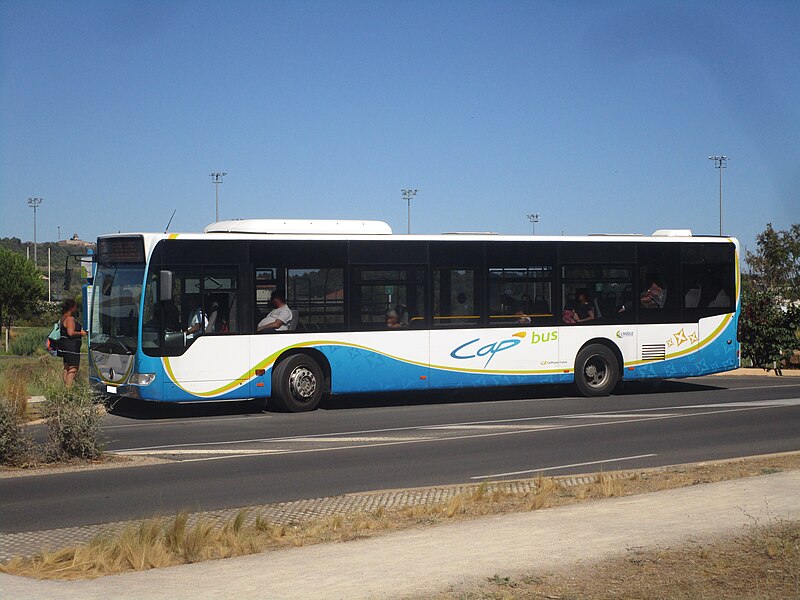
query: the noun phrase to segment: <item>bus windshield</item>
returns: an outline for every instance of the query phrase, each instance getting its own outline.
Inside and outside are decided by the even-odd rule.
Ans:
[[[96,273],[93,293],[90,349],[97,351],[118,354],[134,354],[137,348],[137,344],[140,302],[142,291],[144,272],[144,264],[119,264],[117,265],[99,265]]]

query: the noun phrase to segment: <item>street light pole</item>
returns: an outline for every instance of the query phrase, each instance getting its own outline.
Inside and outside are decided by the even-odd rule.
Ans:
[[[532,234],[535,235],[535,224],[539,222],[540,213],[531,213],[527,215],[528,220],[531,222],[532,226]]]
[[[215,222],[219,222],[219,205],[218,186],[223,183],[223,177],[228,174],[225,172],[214,172],[210,174],[212,182],[215,186]]]
[[[718,156],[709,156],[708,159],[714,161],[716,167],[719,171],[719,235],[723,236],[723,195],[722,178],[723,180],[722,170],[726,168],[726,164],[728,160],[728,157],[724,155]]]
[[[407,202],[407,233],[410,234],[411,232],[411,199],[417,194],[418,190],[416,189],[402,189],[401,192],[403,197]]]
[[[33,239],[34,247],[34,265],[37,265],[37,207],[42,204],[43,198],[35,197],[29,197],[27,200],[28,205],[33,208],[34,214],[34,235]]]

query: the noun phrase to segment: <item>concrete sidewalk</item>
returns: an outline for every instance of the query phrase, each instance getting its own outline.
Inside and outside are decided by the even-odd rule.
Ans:
[[[628,548],[653,547],[741,532],[746,526],[776,518],[800,520],[800,471],[794,471],[526,513],[518,513],[401,532],[361,541],[321,545],[76,582],[37,581],[0,574],[0,597],[12,599],[105,599],[111,597],[146,599],[240,599],[391,598],[425,595],[452,585],[466,584],[499,574],[503,576],[566,568],[578,561],[596,561],[625,552]]]

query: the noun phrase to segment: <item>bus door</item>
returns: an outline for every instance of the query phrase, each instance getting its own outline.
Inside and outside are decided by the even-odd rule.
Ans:
[[[160,285],[162,289],[168,288],[172,291],[163,296],[158,306],[162,312],[164,363],[169,382],[164,395],[178,399],[235,399],[248,397],[249,347],[246,337],[240,336],[239,267],[207,266],[203,267],[185,267],[162,270]]]

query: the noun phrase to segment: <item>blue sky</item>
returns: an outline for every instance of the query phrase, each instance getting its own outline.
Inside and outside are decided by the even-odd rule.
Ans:
[[[39,240],[77,232],[85,239],[120,230],[161,231],[175,208],[174,231],[197,231],[214,219],[214,190],[208,173],[219,169],[229,173],[220,189],[222,217],[339,218],[382,219],[404,233],[406,216],[400,188],[419,188],[412,212],[414,233],[473,230],[521,234],[531,231],[525,214],[541,213],[537,233],[650,232],[658,228],[685,228],[716,234],[718,227],[718,179],[708,154],[731,156],[725,175],[725,231],[749,246],[768,221],[781,229],[800,219],[800,2],[429,2],[14,2],[0,2],[0,235],[32,239],[32,214],[25,201],[30,195],[46,198],[39,212]]]

